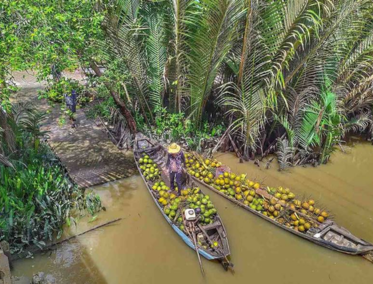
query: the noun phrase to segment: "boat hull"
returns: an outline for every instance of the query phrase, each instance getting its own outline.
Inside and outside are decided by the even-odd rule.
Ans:
[[[177,227],[163,211],[162,207],[160,206],[152,192],[152,188],[145,178],[141,171],[140,166],[136,158],[141,152],[135,147],[134,149],[136,166],[140,175],[142,178],[150,195],[163,217],[176,233],[190,248],[194,250],[196,249],[192,240],[178,227]],[[198,247],[198,250],[201,255],[208,260],[217,260],[226,261],[228,256],[230,255],[229,245],[224,226],[219,216],[216,217],[221,223],[220,227],[220,231],[224,232],[224,252],[218,255],[212,254],[205,250]],[[192,181],[191,176],[188,174],[190,180]],[[159,145],[161,149],[165,149],[160,145]],[[142,140],[145,137],[141,135]],[[141,151],[145,151],[142,148]],[[135,145],[138,143],[136,141]]]
[[[285,226],[266,216],[233,198],[227,196],[218,190],[211,186],[198,179],[193,176],[192,178],[198,183],[206,187],[221,196],[246,210],[263,219],[297,236],[312,242],[323,247],[325,247],[332,250],[351,255],[359,255],[363,256],[366,255],[373,256],[373,245],[352,235],[350,232],[343,228],[338,226],[333,222],[330,223],[329,226],[323,229],[324,233],[320,233],[320,237],[317,237],[299,232]],[[327,230],[339,233],[345,237],[350,239],[358,244],[358,248],[347,247],[345,246],[341,246],[335,243],[326,241],[321,237],[324,235],[329,231]]]

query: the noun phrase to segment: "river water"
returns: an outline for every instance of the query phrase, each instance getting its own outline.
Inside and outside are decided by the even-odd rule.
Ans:
[[[124,218],[116,223],[86,234],[60,246],[58,249],[47,255],[38,255],[33,259],[26,259],[15,262],[13,274],[17,276],[29,276],[42,270],[58,283],[179,283],[274,283],[278,284],[301,283],[356,283],[360,284],[373,282],[373,265],[360,257],[349,256],[323,248],[293,235],[245,211],[206,189],[222,218],[228,232],[235,272],[225,272],[219,264],[202,260],[206,275],[204,279],[201,275],[195,252],[187,247],[174,232],[163,218],[148,193],[140,177],[136,176],[128,179],[92,188],[100,195],[108,211],[100,213],[95,221],[89,222],[85,219],[80,221],[77,228],[72,228],[70,234],[74,234],[119,217]],[[237,173],[248,173],[248,176],[267,185],[288,187],[299,197],[311,197],[335,215],[335,220],[356,235],[373,243],[373,146],[365,143],[358,143],[345,153],[338,151],[333,155],[330,163],[316,168],[293,168],[285,172],[278,172],[274,161],[270,169],[259,168],[251,163],[240,164],[233,154],[218,154],[217,158]]]

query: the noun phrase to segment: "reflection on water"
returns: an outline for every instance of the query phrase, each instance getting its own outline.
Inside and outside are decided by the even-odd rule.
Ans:
[[[282,230],[247,212],[207,190],[220,214],[228,231],[233,261],[235,265],[235,274],[224,272],[219,264],[203,260],[206,278],[202,279],[195,253],[184,244],[164,220],[148,193],[140,177],[136,176],[129,179],[93,188],[101,195],[107,211],[100,214],[98,219],[91,223],[81,221],[76,229],[72,230],[71,234],[81,232],[89,228],[119,217],[124,218],[119,222],[86,234],[62,245],[50,255],[37,256],[31,260],[22,260],[15,263],[14,274],[30,276],[34,273],[41,271],[53,275],[58,283],[229,283],[257,282],[282,284],[297,283],[373,283],[373,265],[360,257],[347,256],[318,246]],[[330,163],[316,168],[294,168],[287,172],[278,172],[274,161],[271,170],[260,169],[251,163],[239,164],[237,158],[230,154],[218,154],[218,159],[230,166],[236,173],[245,173],[268,185],[289,187],[299,196],[311,196],[330,210],[336,216],[335,220],[358,236],[373,243],[373,147],[367,143],[355,146],[347,155],[340,152],[334,154]]]

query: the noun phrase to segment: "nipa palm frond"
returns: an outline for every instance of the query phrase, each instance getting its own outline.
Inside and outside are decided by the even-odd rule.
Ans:
[[[154,108],[158,109],[162,106],[164,89],[165,88],[164,79],[164,71],[167,58],[167,47],[165,43],[165,36],[164,23],[162,15],[155,13],[149,13],[147,20],[149,30],[149,34],[146,42],[146,46],[148,58],[149,65],[148,72],[150,80],[150,94],[149,94],[151,103]]]
[[[338,77],[336,81],[339,84],[348,84],[352,82],[356,82],[366,77],[367,73],[372,69],[373,41],[373,2],[362,1],[361,5],[356,10],[346,22],[341,25],[337,35],[341,41],[339,54],[341,59],[337,71]]]
[[[172,0],[173,22],[173,51],[172,53],[174,58],[173,58],[172,62],[174,66],[173,71],[169,76],[172,80],[172,84],[176,84],[175,95],[175,100],[176,110],[180,112],[182,107],[181,104],[184,93],[184,84],[186,68],[187,63],[186,56],[187,52],[186,35],[188,32],[187,17],[188,9],[191,5],[192,0]]]
[[[132,79],[132,84],[136,92],[137,97],[144,113],[145,114],[146,109],[152,118],[152,112],[148,103],[149,95],[149,84],[146,69],[146,56],[143,42],[144,30],[139,14],[140,1],[134,0],[120,0],[114,8],[108,11],[103,24],[108,48],[108,52],[115,56],[120,57],[131,75]]]
[[[372,124],[373,126],[373,121],[370,113],[364,113],[355,117],[354,117],[348,121],[344,124],[344,134],[350,131],[357,133],[360,132],[360,133],[365,131],[365,130],[369,129]]]
[[[273,71],[280,84],[284,85],[283,80],[278,76],[282,74],[284,69],[288,69],[289,63],[298,52],[302,52],[299,47],[306,45],[312,34],[317,34],[321,27],[320,11],[321,1],[297,0],[291,0],[289,1],[272,1],[262,14],[262,18],[261,33],[270,51]]]
[[[278,139],[277,144],[277,154],[279,166],[280,166],[280,170],[284,170],[289,167],[292,166],[293,162],[292,162],[294,155],[294,148],[290,146],[289,147],[289,143],[287,139]]]
[[[248,90],[241,88],[233,84],[234,85],[226,85],[222,90],[219,101],[221,105],[228,108],[226,114],[233,116],[232,130],[239,138],[242,141],[245,155],[248,155],[249,151],[255,151],[258,145],[258,139],[260,131],[263,129],[265,121],[265,98],[264,91],[260,89],[252,93]]]
[[[343,111],[347,114],[351,114],[356,113],[365,109],[370,109],[373,104],[373,75],[371,75],[349,90],[347,88],[343,94],[341,99],[341,103]]]
[[[198,9],[188,14],[188,22],[192,27],[187,40],[190,51],[188,59],[190,66],[190,73],[186,81],[190,87],[191,111],[193,120],[197,127],[201,126],[202,114],[207,101],[211,93],[212,87],[220,66],[232,46],[235,33],[240,18],[243,14],[242,5],[242,1],[238,0],[202,0],[195,3]]]
[[[299,84],[303,84],[304,88],[310,86],[309,78],[313,78],[316,82],[311,84],[314,85],[322,79],[326,69],[335,74],[335,68],[330,68],[328,59],[335,57],[338,52],[339,39],[334,36],[343,23],[348,20],[357,8],[360,1],[350,0],[345,1],[337,1],[336,5],[331,5],[328,9],[327,13],[322,14],[322,26],[320,31],[313,31],[311,39],[303,47],[303,51],[297,54],[297,55],[289,64],[289,72],[286,73],[284,81],[286,86],[290,83],[294,89],[300,89]]]

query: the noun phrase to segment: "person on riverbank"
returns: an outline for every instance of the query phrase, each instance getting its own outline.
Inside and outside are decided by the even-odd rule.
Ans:
[[[69,117],[72,125],[70,126],[73,128],[77,127],[76,126],[76,117],[75,117],[77,101],[77,95],[75,90],[72,90],[71,94],[70,95],[66,94],[64,94],[67,108],[68,108],[69,112]]]
[[[180,146],[175,143],[172,143],[168,148],[168,157],[166,165],[169,172],[170,178],[170,187],[172,191],[175,191],[175,187],[174,185],[176,180],[177,188],[178,186],[178,191],[175,195],[180,195],[180,191],[182,190],[182,182],[183,166],[185,166],[186,165],[185,158]]]

